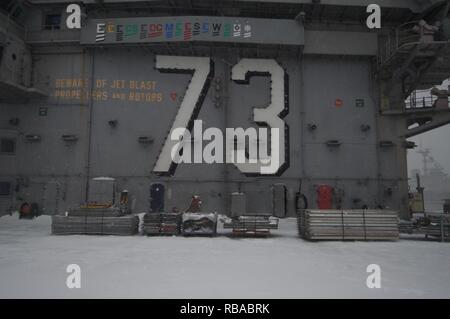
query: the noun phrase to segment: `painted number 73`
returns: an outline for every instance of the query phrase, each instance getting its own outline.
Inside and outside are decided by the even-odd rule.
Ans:
[[[233,163],[243,173],[249,175],[280,175],[288,166],[288,151],[287,146],[288,128],[283,118],[288,112],[287,76],[284,69],[273,59],[243,59],[232,68],[231,79],[239,84],[248,85],[252,76],[266,76],[270,77],[271,102],[267,107],[253,107],[253,120],[258,126],[270,128],[270,139],[259,136],[257,141],[250,141],[250,143],[257,143],[257,149],[261,150],[261,145],[270,143],[270,152],[266,152],[264,157],[260,152],[256,155],[254,151],[245,163],[229,161],[230,157],[226,155],[227,163]],[[152,171],[161,175],[173,175],[177,166],[177,162],[173,160],[173,150],[181,141],[172,139],[172,133],[181,128],[187,131],[191,130],[201,108],[209,87],[210,83],[214,76],[214,61],[208,57],[195,57],[165,56],[157,55],[155,69],[167,73],[191,73],[192,77],[168,135]],[[232,145],[234,153],[245,152],[245,145],[240,144]],[[192,143],[187,138],[183,143]],[[231,145],[226,145],[228,150]]]

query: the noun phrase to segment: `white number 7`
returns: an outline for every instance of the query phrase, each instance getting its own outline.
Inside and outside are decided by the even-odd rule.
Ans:
[[[153,172],[163,175],[165,174],[173,175],[177,165],[172,159],[171,153],[172,149],[178,142],[171,140],[171,133],[178,128],[185,128],[190,131],[197,116],[209,87],[211,81],[214,75],[214,65],[209,57],[193,57],[171,56],[164,56],[158,55],[156,58],[156,67],[160,72],[181,73],[192,73],[193,76],[189,84],[182,103],[173,123],[171,130],[166,138],[163,148],[158,158],[154,167]]]

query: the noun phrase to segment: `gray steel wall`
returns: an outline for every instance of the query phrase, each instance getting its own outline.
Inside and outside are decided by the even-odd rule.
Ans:
[[[46,182],[57,181],[61,187],[60,210],[75,207],[84,201],[88,157],[89,119],[92,115],[89,176],[111,176],[118,179],[119,188],[127,188],[136,200],[136,211],[146,211],[149,206],[149,188],[152,183],[160,182],[166,185],[166,209],[186,208],[192,195],[197,194],[202,197],[205,209],[227,213],[229,193],[237,191],[247,192],[249,212],[270,214],[272,205],[272,183],[284,183],[287,187],[288,212],[291,216],[295,211],[294,198],[300,182],[303,178],[303,190],[314,208],[316,199],[315,185],[328,184],[343,191],[343,207],[388,205],[399,209],[400,194],[395,192],[392,198],[384,195],[384,188],[396,187],[403,174],[398,166],[396,157],[405,155],[396,151],[400,146],[380,151],[376,108],[377,94],[371,76],[371,58],[306,55],[300,59],[287,56],[281,57],[279,63],[286,69],[289,76],[289,114],[284,118],[290,129],[290,166],[281,177],[246,177],[231,165],[181,164],[173,177],[156,177],[151,171],[180,103],[169,98],[172,91],[182,97],[191,75],[163,74],[154,69],[154,54],[140,48],[106,48],[83,52],[39,54],[36,63],[37,70],[50,76],[50,82],[54,87],[56,79],[77,78],[140,80],[157,80],[156,90],[164,95],[162,103],[147,103],[107,100],[70,100],[53,97],[20,105],[1,105],[2,126],[6,128],[5,119],[19,117],[17,154],[13,157],[2,156],[1,161],[16,166],[16,174],[30,179],[29,187],[22,187],[16,197],[29,201],[44,202]],[[251,118],[251,107],[268,105],[269,99],[269,77],[254,77],[248,86],[236,84],[230,80],[230,66],[239,61],[238,56],[214,55],[215,76],[224,80],[223,101],[221,108],[216,108],[212,102],[211,88],[198,117],[204,121],[204,127],[256,127]],[[23,140],[23,134],[39,134],[43,138],[40,142],[28,143]],[[61,134],[75,134],[80,138],[75,144],[61,141]],[[152,144],[144,145],[137,142],[138,136],[151,136],[156,141]],[[327,140],[339,140],[342,144],[338,149],[326,146]],[[2,169],[2,178],[13,177],[13,169]],[[384,139],[394,139],[395,129],[390,132],[383,129]],[[365,107],[356,108],[355,99],[364,99]],[[43,106],[48,107],[47,116],[39,116],[39,109]],[[117,128],[110,128],[108,120],[118,120]],[[334,105],[336,99],[341,99],[345,104],[339,108]],[[372,127],[368,132],[362,132],[360,128],[363,124]],[[317,124],[315,132],[308,131],[308,124]],[[395,128],[396,123],[382,124]],[[355,205],[354,199],[362,200]]]
[[[377,51],[376,34],[355,26],[320,25],[313,29],[306,30],[306,42],[303,56],[275,48],[263,58],[276,58],[289,75],[289,113],[284,119],[289,126],[290,149],[289,153],[290,167],[279,177],[246,177],[232,165],[218,164],[211,165],[201,164],[179,165],[174,177],[157,177],[151,172],[190,78],[189,75],[162,74],[154,69],[155,47],[115,47],[91,49],[65,45],[44,45],[40,42],[51,36],[45,31],[27,35],[37,41],[32,49],[35,71],[47,77],[54,93],[57,79],[78,78],[91,79],[155,80],[163,98],[162,103],[147,103],[96,99],[69,100],[51,96],[47,99],[30,100],[26,103],[0,102],[0,136],[14,136],[17,140],[16,155],[0,155],[0,181],[10,180],[19,190],[8,197],[0,197],[0,212],[12,206],[17,207],[24,201],[36,202],[43,206],[53,201],[47,197],[57,195],[59,212],[78,206],[85,200],[87,177],[108,176],[117,178],[119,189],[128,189],[136,201],[136,212],[149,210],[149,191],[151,183],[163,183],[166,187],[166,210],[187,208],[192,194],[201,195],[206,210],[228,213],[230,192],[241,191],[246,193],[249,212],[270,214],[272,206],[272,184],[283,183],[287,188],[287,208],[289,216],[295,213],[295,195],[302,179],[302,191],[308,197],[311,208],[316,206],[316,185],[328,184],[340,191],[344,208],[386,206],[406,212],[407,202],[407,178],[406,151],[399,133],[404,124],[401,118],[379,116],[379,89],[373,77],[372,60]],[[212,87],[198,117],[204,121],[204,127],[245,127],[255,126],[251,118],[251,107],[268,105],[269,101],[269,79],[265,77],[253,77],[249,86],[236,84],[230,80],[230,67],[244,57],[255,57],[256,50],[212,47],[204,49],[195,45],[172,50],[174,55],[212,56],[215,63],[215,75],[223,80],[222,102],[219,108],[214,107]],[[30,10],[27,26],[29,30],[39,29],[43,23],[41,8],[37,7]],[[27,52],[21,41],[14,42],[8,50],[16,50],[26,58]],[[62,134],[77,134],[78,142],[68,144],[60,139]],[[41,142],[31,143],[24,141],[25,134],[39,134],[42,138]],[[137,143],[138,136],[151,136],[155,142],[148,145]],[[8,124],[8,120],[15,117],[20,118],[20,125],[16,128]],[[378,143],[383,140],[393,141],[393,147],[380,148]],[[325,144],[330,140],[339,140],[341,147],[331,148]],[[364,108],[356,107],[356,99],[364,99]],[[108,120],[118,120],[117,128],[110,128]],[[61,7],[49,7],[42,10],[61,12]],[[343,100],[343,106],[338,109],[335,105],[336,98]],[[134,15],[117,8],[117,15]],[[178,100],[173,102],[169,95],[177,92]],[[40,116],[40,110],[47,107],[47,116]],[[315,131],[308,130],[308,124],[318,125]],[[370,125],[368,132],[361,131],[361,125]],[[88,14],[103,16],[94,10]],[[59,192],[51,191],[56,184]],[[3,63],[12,64],[3,58]],[[97,88],[87,87],[87,91]]]

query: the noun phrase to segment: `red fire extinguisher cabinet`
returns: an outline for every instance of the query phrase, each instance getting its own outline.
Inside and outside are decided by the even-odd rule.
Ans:
[[[332,209],[333,203],[333,189],[331,186],[327,185],[319,185],[317,188],[317,198],[318,208],[321,209]]]

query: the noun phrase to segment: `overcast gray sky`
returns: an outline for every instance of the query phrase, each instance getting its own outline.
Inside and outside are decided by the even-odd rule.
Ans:
[[[418,136],[411,139],[410,140],[415,142],[418,146],[416,149],[408,151],[408,169],[409,173],[412,169],[417,169],[422,167],[422,156],[416,152],[421,148],[429,148],[434,159],[444,167],[446,173],[450,175],[450,125],[446,125],[446,126],[439,128],[424,134]]]

